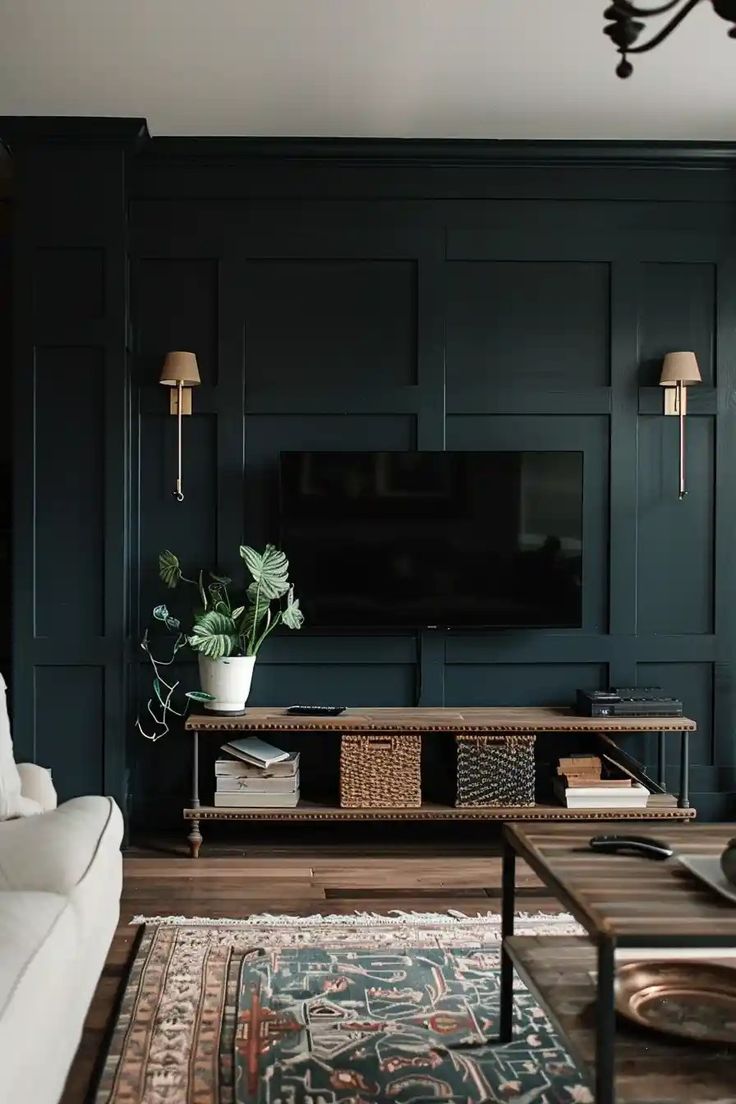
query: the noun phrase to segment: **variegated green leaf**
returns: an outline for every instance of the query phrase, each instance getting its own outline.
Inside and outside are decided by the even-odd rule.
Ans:
[[[282,612],[282,620],[284,625],[288,628],[294,630],[300,629],[304,623],[304,615],[300,608],[300,604],[299,600],[294,598],[294,589],[293,586],[289,588],[287,599],[287,603]]]
[[[238,647],[238,634],[232,618],[216,611],[209,611],[197,619],[189,639],[190,646],[196,651],[211,659],[217,659],[231,655]]]
[[[210,571],[209,573],[211,578],[214,582],[223,586],[229,586],[232,581],[231,577],[219,575],[215,573]]]
[[[249,546],[240,546],[240,555],[258,588],[261,595],[269,600],[283,596],[288,591],[288,561],[284,553],[271,544],[267,544],[262,554]]]
[[[248,587],[247,594],[249,602],[242,615],[240,623],[241,632],[252,639],[254,638],[254,631],[269,611],[270,601],[263,593],[257,583],[253,582]]]
[[[177,556],[169,550],[165,550],[159,554],[159,576],[168,588],[175,588],[178,584],[182,575],[180,564]]]
[[[162,604],[154,608],[153,613],[153,618],[165,624],[167,628],[173,630],[180,628],[180,621],[172,616],[169,612],[167,606]]]
[[[159,702],[159,703],[163,704],[161,680],[155,676],[152,682],[154,692]]]

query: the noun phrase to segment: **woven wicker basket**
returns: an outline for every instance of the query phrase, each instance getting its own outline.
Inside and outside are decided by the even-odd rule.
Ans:
[[[535,767],[534,756],[535,736],[531,734],[467,734],[457,734],[457,786],[456,807],[477,806],[495,806],[526,807],[535,805]]]
[[[340,783],[340,805],[344,808],[412,808],[421,806],[421,736],[417,733],[343,733],[341,738]]]

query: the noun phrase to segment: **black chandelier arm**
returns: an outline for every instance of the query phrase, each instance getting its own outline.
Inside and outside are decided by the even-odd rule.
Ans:
[[[623,79],[630,77],[634,68],[628,56],[642,54],[652,50],[668,38],[696,7],[701,0],[655,0],[654,6],[645,7],[631,0],[613,0],[604,11],[605,26],[603,30],[613,43],[622,58],[616,68],[616,75]],[[715,14],[732,25],[727,36],[736,40],[736,0],[710,0]],[[669,18],[664,26],[648,41],[637,44],[641,35],[648,30],[647,20],[659,16]]]
[[[654,48],[667,38],[672,31],[677,27],[698,4],[701,0],[688,0],[683,8],[649,41],[641,45],[628,47],[624,52],[628,54],[642,54]],[[658,14],[672,8],[674,4],[670,3],[660,9],[647,12],[639,11],[635,14],[644,15]],[[674,0],[677,4],[680,0]]]
[[[676,7],[683,0],[669,0],[658,7],[652,8],[641,8],[632,3],[617,4],[615,0],[613,0],[613,7],[620,7],[622,16],[632,16],[646,18],[666,13]]]

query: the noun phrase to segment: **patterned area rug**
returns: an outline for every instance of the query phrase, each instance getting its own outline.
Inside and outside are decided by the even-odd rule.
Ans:
[[[355,916],[296,918],[263,916],[239,922],[163,918],[146,923],[132,967],[98,1089],[96,1104],[387,1104],[515,1102],[522,1104],[590,1104],[592,1095],[533,997],[520,984],[516,990],[516,1039],[511,1045],[497,1047],[500,919],[496,914],[472,918],[402,913],[394,917]],[[518,934],[566,934],[580,931],[570,918],[540,915],[517,920]]]

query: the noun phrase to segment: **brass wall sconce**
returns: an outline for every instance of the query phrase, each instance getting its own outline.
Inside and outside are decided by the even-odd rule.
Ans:
[[[687,387],[701,382],[701,375],[695,353],[688,351],[669,352],[664,359],[659,383],[664,389],[664,414],[678,416],[679,420],[679,499],[683,499],[687,495],[685,469],[685,418],[687,411]]]
[[[184,499],[182,488],[182,416],[192,414],[192,388],[200,384],[200,377],[195,353],[183,351],[173,351],[166,355],[159,382],[171,389],[170,393],[169,414],[177,416],[177,470],[176,489],[172,492],[175,499],[180,502]]]

